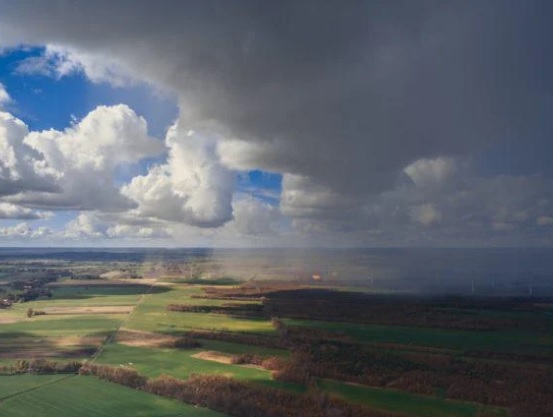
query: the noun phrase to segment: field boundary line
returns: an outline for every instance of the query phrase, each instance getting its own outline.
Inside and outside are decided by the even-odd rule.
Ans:
[[[68,376],[36,386],[19,392],[8,395],[4,397],[0,397],[0,402],[2,402],[23,394],[37,390],[47,386],[55,384],[66,380],[77,376],[77,374],[70,374]],[[20,376],[18,375],[9,375],[15,377]]]
[[[129,322],[132,316],[139,306],[144,302],[147,297],[152,291],[158,282],[157,278],[149,287],[147,291],[142,294],[140,294],[139,299],[132,310],[127,315],[119,324],[114,330],[104,341],[92,356],[89,363],[94,363],[98,357],[102,354],[106,346],[111,343],[118,333],[122,327]]]

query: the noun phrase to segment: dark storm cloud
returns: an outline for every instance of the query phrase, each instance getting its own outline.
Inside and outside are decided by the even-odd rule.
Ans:
[[[547,121],[552,87],[551,31],[548,22],[551,12],[550,2],[470,1],[465,2],[315,1],[276,2],[238,1],[129,1],[107,2],[72,1],[2,2],[2,37],[12,42],[55,43],[119,59],[140,76],[179,91],[183,116],[193,124],[210,121],[241,139],[261,145],[252,164],[307,176],[342,192],[364,193],[385,188],[387,177],[417,158],[470,151],[484,142],[514,137],[530,142],[551,134]]]

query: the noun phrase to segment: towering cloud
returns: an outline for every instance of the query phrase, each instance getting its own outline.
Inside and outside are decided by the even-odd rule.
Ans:
[[[33,148],[24,143],[24,140],[29,133],[26,125],[20,120],[8,113],[0,111],[0,197],[14,195],[24,192],[55,192],[60,191],[56,184],[53,173],[47,169],[43,156]]]
[[[183,129],[179,123],[169,129],[166,139],[166,144],[169,150],[167,164],[152,167],[147,175],[134,177],[130,184],[123,188],[123,194],[127,196],[138,203],[138,213],[144,216],[178,222],[182,222],[202,227],[215,227],[223,224],[232,218],[232,209],[231,202],[234,189],[234,174],[222,165],[217,150],[217,138]]]

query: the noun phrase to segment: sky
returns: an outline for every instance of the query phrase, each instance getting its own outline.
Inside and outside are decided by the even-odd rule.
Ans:
[[[292,246],[360,247],[414,246],[453,247],[551,246],[553,242],[553,30],[553,5],[546,0],[432,1],[371,0],[342,2],[305,0],[270,2],[247,0],[158,1],[0,0],[0,246],[163,246],[253,247]]]

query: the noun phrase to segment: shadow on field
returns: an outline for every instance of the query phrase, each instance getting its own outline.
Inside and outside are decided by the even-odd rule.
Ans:
[[[4,360],[9,359],[15,360],[20,359],[53,358],[63,358],[65,359],[86,357],[91,355],[96,351],[96,347],[78,345],[61,347],[57,342],[56,338],[51,338],[39,337],[31,333],[23,332],[2,332],[0,335],[0,359]]]

